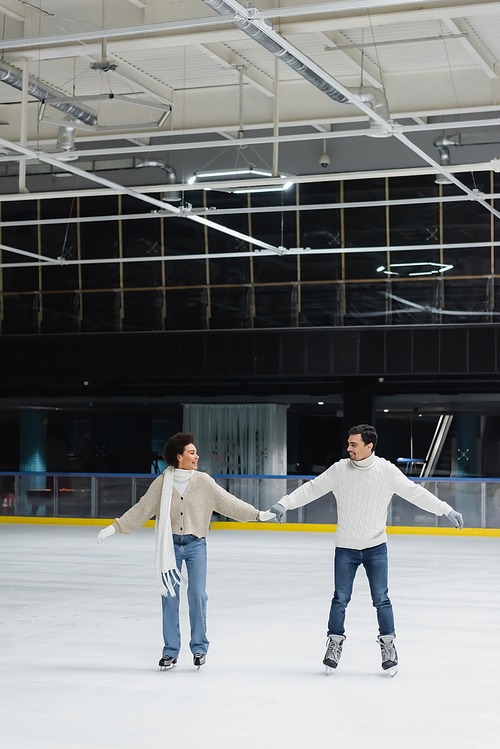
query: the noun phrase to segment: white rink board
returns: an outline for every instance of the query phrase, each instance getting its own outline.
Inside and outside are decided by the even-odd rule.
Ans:
[[[381,672],[375,615],[363,570],[359,571],[347,619],[347,636],[340,668],[327,678],[322,665],[328,609],[332,591],[332,534],[237,531],[212,531],[209,536],[209,637],[212,643],[206,665],[197,673],[187,646],[189,638],[185,594],[181,610],[183,646],[177,669],[161,673],[157,665],[161,652],[160,601],[153,574],[154,530],[145,528],[129,536],[114,536],[97,546],[97,527],[6,525],[0,527],[0,568],[2,631],[0,639],[0,744],[7,749],[147,749],[159,747],[218,749],[319,749],[336,746],[351,749],[487,749],[500,746],[498,691],[500,659],[500,538],[389,536],[390,592],[395,610],[400,673],[392,680]]]

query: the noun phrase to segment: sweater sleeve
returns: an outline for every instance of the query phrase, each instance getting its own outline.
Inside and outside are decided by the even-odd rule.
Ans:
[[[394,493],[422,509],[433,513],[439,516],[448,514],[453,508],[445,502],[440,500],[425,488],[409,479],[395,466],[391,466],[394,473]]]
[[[116,533],[127,534],[136,530],[153,517],[159,513],[161,494],[163,483],[163,474],[152,482],[145,495],[131,508],[113,523]]]
[[[255,507],[232,495],[215,482],[215,480],[211,479],[212,485],[212,491],[214,506],[214,510],[220,514],[231,518],[240,522],[251,522],[257,520],[259,512]]]
[[[329,492],[335,493],[335,488],[337,480],[337,468],[338,464],[334,464],[314,479],[305,483],[293,491],[290,495],[286,495],[278,501],[287,511],[307,504],[323,496]]]

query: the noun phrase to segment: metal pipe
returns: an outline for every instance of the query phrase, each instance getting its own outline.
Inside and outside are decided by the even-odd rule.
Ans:
[[[75,104],[64,102],[58,102],[57,99],[61,96],[61,92],[41,82],[35,78],[28,76],[27,86],[29,95],[72,116],[76,119],[94,127],[97,123],[97,116],[94,112],[81,108]],[[23,72],[20,70],[0,60],[0,81],[17,89],[22,91],[23,87]]]
[[[279,60],[276,56],[275,60],[274,71],[274,90],[273,113],[273,135],[275,138],[279,136]],[[272,169],[273,177],[278,177],[279,175],[278,165],[279,161],[279,142],[275,141],[273,144],[273,167]]]
[[[28,110],[29,80],[29,67],[30,59],[25,57],[23,61],[23,66],[21,86],[22,95],[21,102],[20,142],[22,146],[27,146],[27,132]],[[19,193],[24,194],[28,191],[26,187],[26,160],[19,161]]]

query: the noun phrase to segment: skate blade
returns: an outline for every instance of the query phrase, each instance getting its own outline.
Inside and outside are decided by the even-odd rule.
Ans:
[[[385,675],[386,674],[391,678],[393,678],[398,672],[398,666],[393,666],[385,671]]]
[[[335,669],[329,666],[325,665],[325,670],[326,676],[328,676],[333,673],[335,673]]]
[[[171,670],[176,667],[176,663],[175,665],[167,666],[162,666],[160,667],[160,671],[164,671]]]

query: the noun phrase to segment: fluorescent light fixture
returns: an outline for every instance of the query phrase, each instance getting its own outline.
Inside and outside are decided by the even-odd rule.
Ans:
[[[199,171],[195,173],[195,179],[202,178],[224,177],[250,175],[255,175],[267,177],[273,177],[272,172],[266,170],[258,169],[249,166],[249,167],[226,169],[203,171]]]
[[[187,183],[191,185],[195,183],[196,179],[196,174],[195,174],[187,180]]]
[[[384,413],[388,413],[389,411],[389,409],[384,409],[383,411]]]
[[[324,405],[324,402],[322,401],[318,401],[318,403],[316,404],[320,405]]]
[[[250,193],[258,193],[284,191],[290,188],[293,184],[293,182],[289,181],[281,185],[275,185],[254,187],[240,188],[232,190],[230,191],[235,194]]]

